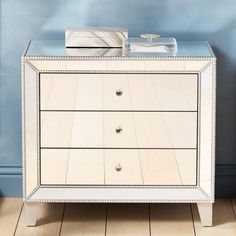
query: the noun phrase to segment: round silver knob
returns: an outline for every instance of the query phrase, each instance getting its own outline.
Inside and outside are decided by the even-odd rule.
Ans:
[[[118,89],[117,91],[116,89],[116,94],[117,96],[121,96],[123,93],[124,92],[120,89]]]
[[[117,170],[115,171],[119,171],[118,172],[122,170],[122,166],[119,164],[117,164],[115,168]]]
[[[116,133],[118,134],[122,132],[122,130],[123,130],[121,126],[120,126],[116,128]]]

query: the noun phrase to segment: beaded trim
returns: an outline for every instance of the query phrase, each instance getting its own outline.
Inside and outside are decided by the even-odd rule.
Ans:
[[[72,60],[81,61],[107,61],[105,60],[114,61],[137,61],[141,60],[150,61],[155,61],[159,60],[168,61],[187,61],[185,60],[194,61],[208,61],[215,57],[212,56],[208,57],[195,57],[189,56],[191,57],[185,56],[172,57],[160,56],[133,56],[126,57],[124,56],[118,56],[120,57],[114,56],[105,56],[101,57],[97,56],[25,56],[25,59],[32,60],[41,60],[45,61],[50,60],[64,60],[68,61]]]
[[[26,195],[26,175],[25,171],[26,165],[26,155],[25,150],[26,152],[25,145],[25,109],[24,103],[25,101],[25,90],[24,86],[25,76],[24,57],[22,57],[21,60],[21,109],[21,116],[22,134],[22,169],[23,187],[23,199],[25,199]]]

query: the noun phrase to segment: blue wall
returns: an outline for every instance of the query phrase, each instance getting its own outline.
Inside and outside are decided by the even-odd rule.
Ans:
[[[236,46],[236,7],[235,0],[161,0],[72,0],[68,1],[62,0],[42,0],[38,1],[26,0],[1,0],[1,22],[0,31],[1,49],[0,54],[1,58],[0,83],[0,190],[4,194],[12,195],[19,194],[20,189],[21,163],[21,135],[20,80],[20,57],[29,39],[64,39],[64,29],[69,26],[128,26],[130,36],[137,36],[142,32],[158,33],[164,36],[174,36],[179,40],[208,40],[213,47],[218,59],[217,118],[217,163],[218,183],[229,183],[228,178],[232,181],[236,174]]]

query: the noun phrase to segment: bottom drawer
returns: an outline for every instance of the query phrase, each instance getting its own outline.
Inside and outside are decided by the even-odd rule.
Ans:
[[[197,158],[195,149],[123,149],[41,149],[41,184],[48,184],[63,185],[67,184],[78,185],[196,185],[196,168]]]

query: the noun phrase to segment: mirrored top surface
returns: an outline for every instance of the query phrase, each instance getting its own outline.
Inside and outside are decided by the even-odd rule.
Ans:
[[[215,57],[208,45],[207,41],[177,41],[178,45],[178,52],[174,55],[163,54],[157,53],[145,53],[133,54],[129,53],[129,54],[122,52],[122,48],[92,48],[94,49],[88,48],[65,48],[65,44],[63,40],[44,40],[40,41],[31,41],[29,46],[26,51],[25,56],[91,56],[110,57],[108,56],[117,57],[133,57],[137,56],[150,57],[150,56],[157,57],[161,56],[176,57]]]

